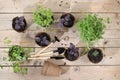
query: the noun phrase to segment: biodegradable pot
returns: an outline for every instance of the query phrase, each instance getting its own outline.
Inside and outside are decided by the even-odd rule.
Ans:
[[[22,59],[24,56],[24,51],[22,49],[19,53],[18,51],[20,48],[23,49],[21,46],[16,45],[12,46],[9,50],[9,55],[8,53],[9,57],[13,58],[9,60],[13,61],[18,60],[13,54],[13,53],[20,54],[17,56],[21,56]],[[13,49],[13,47],[14,47],[14,48]]]
[[[64,27],[71,28],[73,25],[75,21],[75,19],[73,15],[69,13],[65,13],[67,14],[63,14],[60,19],[63,20],[62,23]]]
[[[46,60],[42,68],[41,74],[45,76],[60,76],[62,73],[62,68],[59,66],[54,64],[47,61]]]
[[[20,16],[22,17],[17,17],[13,18],[12,22],[12,26],[15,31],[20,32],[24,32],[26,30],[27,26],[26,20],[25,20],[24,16]]]
[[[92,49],[88,52],[88,59],[93,63],[99,63],[103,58],[103,54],[101,50],[99,49],[94,48]]]
[[[78,59],[79,57],[80,56],[78,51],[76,52],[71,52],[71,49],[69,48],[67,49],[66,50],[64,54],[65,58],[70,61],[74,61]]]
[[[35,42],[40,46],[45,47],[49,45],[51,41],[51,39],[50,35],[44,32],[40,32],[42,33],[38,33],[35,37]]]

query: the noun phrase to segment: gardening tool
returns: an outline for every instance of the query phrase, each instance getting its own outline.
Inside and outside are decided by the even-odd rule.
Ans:
[[[52,59],[59,60],[64,59],[64,56],[50,56],[52,57],[48,56],[46,56],[42,57],[44,56],[40,56],[38,57],[32,57],[28,58],[29,60],[36,59]]]
[[[60,42],[60,41],[55,35],[54,39],[55,37],[55,40],[49,44],[49,45],[38,52],[37,54],[31,55],[31,57],[35,57],[40,55],[38,54],[40,54],[53,45],[56,41]]]
[[[54,52],[55,53],[58,52],[58,56],[59,55],[65,52],[65,48],[63,47],[58,47],[57,50],[55,50],[43,53],[39,54],[39,56],[43,56],[50,55],[52,56]]]

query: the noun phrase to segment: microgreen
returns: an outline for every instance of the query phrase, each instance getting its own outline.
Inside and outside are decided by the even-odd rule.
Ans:
[[[9,38],[8,40],[8,37],[5,37],[4,40],[4,44],[8,44],[7,45],[11,43],[12,42]]]
[[[19,61],[23,60],[24,50],[23,48],[17,45],[12,46],[9,50],[10,60],[11,61],[15,61],[15,60]]]
[[[22,75],[27,74],[28,70],[29,69],[20,67],[20,62],[16,61],[18,62],[14,62],[12,66],[13,67],[13,71],[16,73],[21,73],[24,74]]]
[[[110,23],[110,19],[108,17],[106,20],[107,23]]]
[[[38,7],[34,12],[33,19],[36,24],[41,26],[44,27],[49,27],[52,23],[54,21],[53,17],[53,13],[52,13],[51,9],[50,9],[43,7]]]
[[[26,48],[25,47],[24,52],[29,55],[30,53],[35,51],[35,48]]]
[[[0,65],[0,68],[3,69],[3,67],[4,66]]]
[[[93,45],[94,42],[97,41],[103,37],[101,36],[105,33],[103,31],[106,26],[105,25],[103,21],[103,18],[99,18],[95,15],[90,14],[86,16],[87,17],[83,19],[78,21],[77,26],[80,33],[80,35],[82,39],[82,41],[86,43],[86,47],[88,47],[85,49],[89,50],[91,45]]]
[[[5,57],[3,57],[3,61],[6,61],[8,59]]]
[[[97,56],[99,53],[96,49],[93,53],[93,56]]]
[[[4,50],[4,53],[8,53],[8,51]]]
[[[12,64],[13,70],[15,73],[19,73],[26,74],[27,72],[27,68],[21,68],[20,65],[22,61],[26,61],[28,57],[28,53],[26,53],[26,55],[24,50],[21,46],[15,45],[13,45],[9,50],[9,61],[13,61],[13,66]]]

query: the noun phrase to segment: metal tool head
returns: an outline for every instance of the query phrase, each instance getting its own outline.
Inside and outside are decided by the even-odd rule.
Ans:
[[[52,51],[55,52],[53,53],[58,52],[59,54],[63,54],[61,53],[65,52],[65,48],[63,47],[58,47],[57,50]]]
[[[60,41],[57,36],[53,37],[55,38],[55,41],[60,42]]]

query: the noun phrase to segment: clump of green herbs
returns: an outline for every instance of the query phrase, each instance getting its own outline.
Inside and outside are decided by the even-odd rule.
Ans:
[[[82,41],[86,43],[86,49],[89,50],[90,50],[90,46],[94,44],[92,43],[102,38],[102,35],[105,33],[103,31],[106,26],[105,27],[104,19],[103,18],[99,18],[95,15],[89,14],[86,16],[87,17],[83,19],[78,21],[77,26],[78,29],[80,33],[80,37],[82,38]],[[108,22],[110,21],[108,20],[107,20]]]
[[[12,45],[14,46],[10,47],[9,52],[9,61],[12,61],[14,63],[12,64],[13,70],[16,74],[17,73],[27,74],[27,68],[22,68],[20,65],[22,61],[26,61],[28,57],[28,56],[29,55],[24,53],[24,49],[20,46],[16,45]]]
[[[15,73],[18,73],[27,74],[28,70],[27,68],[23,68],[20,66],[21,62],[20,61],[16,61],[15,63],[14,61],[12,66]]]
[[[26,60],[28,56],[24,53],[24,50],[21,46],[15,45],[11,47],[10,47],[9,51],[9,55],[10,61],[21,61]]]
[[[43,7],[38,7],[34,12],[33,16],[33,20],[36,24],[41,26],[44,27],[49,27],[52,23],[54,21],[53,17],[53,13],[52,13],[51,9]]]

